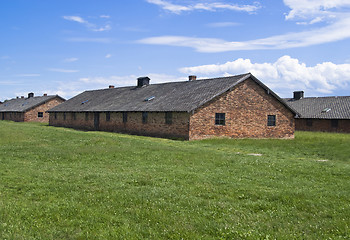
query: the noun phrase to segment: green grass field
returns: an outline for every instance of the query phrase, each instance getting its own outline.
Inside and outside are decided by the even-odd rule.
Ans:
[[[86,132],[37,124],[0,121],[0,239],[285,239],[350,239],[350,134],[338,134],[297,132],[295,140],[240,140],[218,139],[188,142],[101,132]]]

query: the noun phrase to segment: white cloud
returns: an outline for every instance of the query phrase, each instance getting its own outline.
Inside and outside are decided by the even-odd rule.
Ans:
[[[243,50],[272,49],[285,49],[299,47],[303,47],[326,43],[337,41],[350,38],[350,20],[350,16],[325,27],[312,30],[295,33],[290,33],[263,38],[254,40],[238,42],[231,42],[220,39],[210,38],[200,38],[180,36],[164,36],[147,38],[139,40],[138,43],[160,45],[188,47],[194,48],[197,52],[221,52]]]
[[[229,27],[241,25],[239,23],[235,22],[216,22],[214,23],[207,24],[207,26],[215,28],[225,27]]]
[[[282,34],[263,38],[244,41],[227,41],[222,39],[210,38],[203,38],[183,36],[160,36],[147,38],[139,40],[139,43],[159,45],[177,46],[194,48],[197,52],[221,52],[243,50],[274,49],[284,49],[310,46],[338,41],[350,38],[350,0],[284,0],[285,5],[291,9],[286,15],[286,20],[295,20],[297,25],[310,25],[323,22],[323,27],[315,28],[309,30]],[[147,1],[171,9],[175,12],[188,11],[193,10],[193,5],[188,6],[174,5],[162,0],[149,0]],[[199,4],[203,8],[212,9],[210,6],[217,6],[212,8],[216,10],[218,6],[223,7],[228,4],[221,4],[211,3],[208,5]],[[223,27],[231,24],[228,23],[215,23],[207,26],[216,27]]]
[[[67,73],[75,73],[80,71],[78,70],[65,69],[55,68],[51,68],[47,70],[54,72]]]
[[[108,38],[82,38],[77,37],[75,38],[66,38],[65,41],[72,42],[82,42],[99,43],[111,43],[112,41],[112,39]]]
[[[350,87],[350,64],[336,64],[329,62],[325,62],[309,67],[304,63],[300,63],[298,59],[292,58],[289,56],[283,56],[273,63],[252,63],[250,59],[240,59],[222,64],[216,64],[182,68],[181,67],[180,72],[192,75],[202,75],[212,77],[233,75],[250,72],[259,79],[281,95],[282,96],[287,97],[291,95],[292,91],[297,90],[304,90],[310,95],[330,94],[337,90],[342,90]]]
[[[107,58],[111,58],[113,56],[110,54],[108,54],[104,57]]]
[[[38,77],[42,75],[38,74],[18,74],[15,76],[20,77]]]
[[[74,62],[78,61],[78,58],[73,58],[75,57],[71,58],[68,58],[64,59],[64,62]]]
[[[111,17],[108,15],[100,15],[100,18],[104,18],[109,19]]]
[[[291,9],[290,11],[286,16],[286,20],[301,19],[311,19],[315,18],[316,19],[321,17],[324,18],[334,18],[339,14],[347,11],[350,6],[350,0],[284,0],[285,5]]]
[[[186,12],[198,10],[212,11],[221,10],[225,10],[242,11],[250,13],[256,12],[260,7],[257,2],[255,5],[242,5],[226,3],[218,2],[213,2],[209,3],[207,2],[195,3],[197,4],[184,5],[174,4],[168,1],[162,0],[145,0],[149,3],[157,5],[161,7],[165,10],[169,11],[176,14],[181,14],[182,12]]]
[[[107,31],[111,30],[111,27],[109,23],[104,24],[104,26],[103,27],[99,27],[95,24],[89,22],[81,17],[77,16],[63,16],[64,19],[69,21],[73,21],[82,24],[90,30],[93,31],[98,32]],[[106,18],[107,16],[103,17]],[[102,16],[101,17],[102,19]]]

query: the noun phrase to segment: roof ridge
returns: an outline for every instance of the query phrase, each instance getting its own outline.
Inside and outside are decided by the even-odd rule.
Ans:
[[[244,73],[246,74],[231,75],[233,76],[219,77],[211,78],[197,79],[193,81],[183,80],[185,81],[180,81],[166,82],[150,84],[149,86],[160,85],[166,84],[183,83],[190,83],[195,82],[206,81],[222,79],[226,79],[235,77],[236,78],[241,78],[245,76],[251,75],[251,73]],[[112,88],[105,88],[93,90],[87,90],[83,92],[91,92],[96,91],[109,90],[125,88],[135,88],[138,86],[134,85],[132,86],[124,86]]]

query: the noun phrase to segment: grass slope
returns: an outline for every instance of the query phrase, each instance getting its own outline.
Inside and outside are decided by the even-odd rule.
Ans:
[[[100,132],[85,132],[30,123],[17,123],[0,121],[0,239],[190,239],[350,239],[350,204],[350,134],[338,134],[297,132],[295,140],[239,140],[219,139],[187,142]]]

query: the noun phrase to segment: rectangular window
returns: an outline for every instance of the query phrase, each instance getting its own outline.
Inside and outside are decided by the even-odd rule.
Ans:
[[[142,123],[144,123],[144,124],[148,122],[148,112],[142,112]]]
[[[123,112],[123,123],[126,123],[128,118],[127,113],[128,112]]]
[[[215,125],[225,125],[225,113],[215,113]]]
[[[110,121],[110,112],[106,112],[106,121]]]
[[[43,118],[43,112],[38,112],[38,118]]]
[[[333,128],[337,128],[338,126],[338,120],[337,119],[333,119],[332,121],[331,119],[331,127]]]
[[[166,112],[165,115],[165,123],[168,124],[172,124],[172,112]]]
[[[88,121],[89,119],[89,113],[87,112],[85,112],[85,121]]]
[[[63,115],[63,119],[66,120],[66,113],[64,111]]]
[[[267,122],[267,126],[276,126],[276,115],[268,115]]]
[[[72,119],[75,120],[76,120],[76,113],[74,113],[76,112],[72,113]]]
[[[311,127],[313,123],[312,120],[313,119],[306,119],[306,125],[309,127]]]
[[[55,121],[57,118],[57,113],[55,111],[54,116]]]

